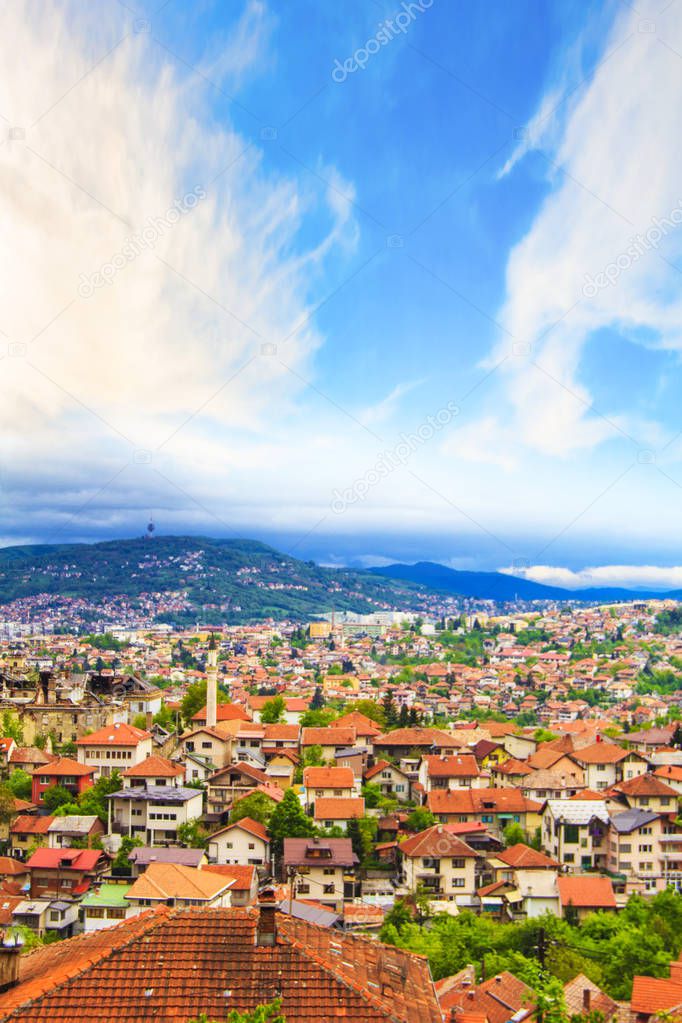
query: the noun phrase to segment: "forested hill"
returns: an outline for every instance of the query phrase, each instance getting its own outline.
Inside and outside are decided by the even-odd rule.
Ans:
[[[97,543],[17,546],[0,549],[0,604],[48,593],[60,599],[80,599],[96,604],[124,597],[133,603],[148,594],[177,594],[177,611],[165,611],[162,617],[180,622],[203,620],[244,621],[305,616],[331,610],[347,610],[366,613],[382,608],[419,608],[422,588],[408,582],[385,579],[364,572],[326,568],[285,555],[258,541],[181,536],[159,536],[151,540],[142,538]]]

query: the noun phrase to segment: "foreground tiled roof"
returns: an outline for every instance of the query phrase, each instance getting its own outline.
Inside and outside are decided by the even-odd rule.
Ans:
[[[56,819],[52,816],[39,817],[31,815],[20,815],[15,820],[12,825],[10,830],[12,834],[22,835],[23,834],[47,834],[50,824]]]
[[[193,909],[175,912],[162,907],[113,927],[42,948],[24,958],[20,984],[2,996],[1,1018],[33,1023],[83,1023],[84,1019],[107,1023],[144,1023],[148,1021],[185,1021],[205,1011],[209,1019],[224,1019],[230,1009],[246,1011],[281,994],[286,1023],[323,1023],[341,1018],[351,1023],[440,1023],[441,1017],[426,959],[379,943],[319,927],[278,914],[278,936],[274,948],[256,944],[257,910],[247,909]]]

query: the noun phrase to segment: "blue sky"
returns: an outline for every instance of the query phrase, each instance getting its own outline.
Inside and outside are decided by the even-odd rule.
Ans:
[[[677,535],[682,481],[679,394],[682,335],[678,110],[682,95],[682,14],[676,3],[489,2],[478,4],[376,0],[211,3],[27,3],[16,4],[0,63],[0,170],[6,183],[0,211],[13,243],[0,265],[2,293],[11,296],[0,324],[4,374],[2,542],[6,543],[134,535],[153,511],[160,532],[247,533],[329,563],[431,558],[459,567],[502,568],[549,582],[682,586]],[[146,225],[151,242],[129,253]],[[178,201],[183,209],[173,224],[167,212]]]

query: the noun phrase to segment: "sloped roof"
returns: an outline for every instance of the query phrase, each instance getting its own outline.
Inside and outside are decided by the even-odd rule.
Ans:
[[[94,774],[96,769],[80,763],[77,761],[67,757],[58,757],[58,758],[42,765],[29,772],[34,776],[62,777],[69,776],[86,776]]]
[[[184,774],[184,770],[182,766],[166,758],[155,755],[151,755],[138,764],[130,767],[121,772],[123,777],[147,778],[150,777],[177,777]]]
[[[159,901],[176,898],[209,901],[231,886],[229,880],[198,868],[178,863],[151,861],[145,871],[133,884],[128,894],[128,900],[149,899]]]
[[[67,869],[81,871],[93,871],[104,855],[101,850],[75,849],[68,848],[62,849],[39,848],[31,855],[26,864],[28,868],[55,869]]]
[[[441,1015],[425,958],[377,942],[338,932],[279,914],[275,947],[257,945],[258,909],[191,909],[181,911],[161,907],[108,928],[39,949],[21,959],[21,983],[3,995],[2,1017],[28,1023],[80,1023],[87,1018],[130,1021],[186,1020],[205,1012],[210,1019],[224,1019],[227,1010],[247,1011],[281,993],[283,1013],[288,1023],[314,1023],[339,1017],[370,1023],[441,1023]]]
[[[471,778],[478,777],[480,773],[476,759],[473,754],[456,754],[454,755],[429,755],[424,758],[427,766],[427,775],[432,778]]]
[[[119,722],[102,728],[88,735],[76,740],[76,745],[83,746],[103,746],[116,745],[136,747],[139,743],[151,737],[151,733],[143,729],[138,728],[123,722]]]
[[[355,779],[352,769],[348,767],[320,767],[312,766],[304,769],[303,774],[303,782],[306,788],[353,788]]]
[[[500,852],[494,854],[496,858],[513,867],[523,869],[555,868],[559,866],[558,862],[545,854],[534,849],[523,843],[517,843]]]
[[[360,819],[365,816],[365,800],[361,797],[351,797],[347,798],[337,797],[321,797],[315,800],[314,809],[315,820],[337,820]]]
[[[570,904],[577,908],[593,908],[616,909],[616,902],[611,880],[607,877],[588,875],[567,875],[558,878],[557,883],[561,903],[564,907]]]
[[[56,819],[52,816],[46,816],[20,815],[14,821],[11,826],[10,830],[12,834],[47,834],[51,823]]]
[[[444,826],[435,825],[403,841],[399,846],[400,853],[410,857],[432,857],[436,858],[449,857],[478,858],[479,854],[463,841],[447,830]]]

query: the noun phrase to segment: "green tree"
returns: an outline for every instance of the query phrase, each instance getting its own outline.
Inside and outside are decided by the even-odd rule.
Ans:
[[[24,745],[24,735],[22,725],[18,715],[14,712],[7,709],[2,712],[2,737],[13,738],[19,747]]]
[[[49,814],[53,814],[60,807],[72,801],[71,793],[67,789],[60,785],[55,784],[46,789],[43,793],[42,798],[42,802]]]
[[[13,794],[17,799],[30,800],[32,796],[32,778],[27,772],[19,768],[15,768],[9,776],[8,784]]]
[[[290,788],[285,791],[283,799],[275,808],[269,820],[269,828],[273,853],[279,857],[282,853],[284,838],[301,837],[311,837],[316,834],[317,830],[313,821],[305,812],[294,790]]]
[[[121,839],[121,844],[112,862],[112,874],[118,876],[130,876],[132,872],[132,868],[129,857],[134,848],[141,847],[144,843],[139,837],[125,836]]]
[[[309,709],[301,715],[300,722],[301,727],[325,727],[329,725],[339,716],[337,711],[331,708],[326,707],[318,710]]]
[[[319,685],[317,685],[314,692],[309,706],[311,710],[319,710],[323,708],[325,701],[322,689]]]
[[[519,822],[511,821],[504,830],[504,837],[505,845],[508,847],[521,843],[526,843],[527,837]]]
[[[0,783],[0,824],[9,825],[16,814],[15,807],[15,797],[13,792],[8,783]]]
[[[258,1005],[254,1010],[242,1012],[233,1009],[227,1014],[226,1023],[286,1023],[285,1017],[281,1013],[281,999],[275,999],[272,1003]],[[211,1021],[205,1013],[200,1014],[187,1022],[190,1023],[216,1023],[216,1021]]]
[[[436,819],[432,813],[426,807],[416,807],[409,815],[405,823],[407,829],[414,832],[420,832],[436,824]]]
[[[266,701],[261,711],[261,722],[264,724],[271,724],[278,723],[284,720],[286,705],[285,698],[281,695],[277,695]]]
[[[230,812],[230,823],[234,823],[245,817],[249,817],[267,826],[274,810],[274,801],[264,793],[256,791],[240,799],[234,803]]]
[[[183,846],[190,848],[205,848],[208,842],[209,834],[200,824],[197,820],[192,820],[178,825],[177,830],[177,835],[180,842]]]

